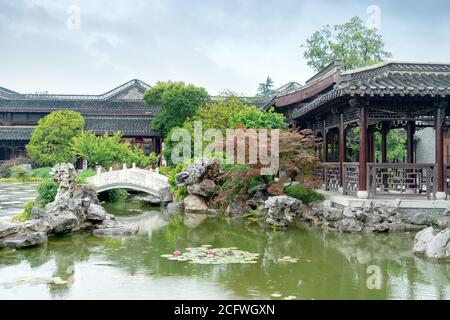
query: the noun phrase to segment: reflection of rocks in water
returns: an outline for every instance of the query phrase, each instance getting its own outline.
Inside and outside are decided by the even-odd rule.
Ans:
[[[141,215],[130,217],[122,220],[124,220],[138,226],[139,230],[138,234],[144,235],[147,234],[151,237],[152,232],[161,229],[166,226],[169,222],[167,216],[162,213],[158,211],[148,211],[150,212],[145,212]]]
[[[206,214],[200,214],[196,213],[192,214],[188,213],[185,213],[184,218],[184,223],[188,228],[193,229],[197,227],[203,223],[208,217],[208,215]]]

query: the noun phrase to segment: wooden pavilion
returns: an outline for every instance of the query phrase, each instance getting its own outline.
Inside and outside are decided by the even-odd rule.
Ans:
[[[450,189],[446,186],[450,179],[449,168],[445,160],[448,146],[446,128],[450,127],[448,106],[450,93],[450,64],[430,63],[384,62],[369,67],[343,72],[339,61],[335,61],[308,81],[299,89],[294,92],[274,97],[265,107],[274,106],[277,111],[285,114],[291,126],[313,129],[324,141],[318,148],[321,164],[317,171],[317,177],[323,181],[323,188],[362,198],[419,196],[430,199],[446,199]],[[408,156],[403,163],[388,163],[387,137],[390,129],[403,128],[407,133],[406,151]],[[427,127],[434,128],[434,144],[427,149],[435,154],[434,163],[415,163],[415,153],[414,136],[416,132]],[[358,162],[349,162],[346,140],[350,130],[357,132],[354,128],[359,128],[359,138]],[[376,146],[375,139],[376,131],[381,135],[381,144]],[[375,156],[377,147],[381,155],[378,160]]]

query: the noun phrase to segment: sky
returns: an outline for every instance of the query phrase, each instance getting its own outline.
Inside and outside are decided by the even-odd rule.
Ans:
[[[129,80],[137,78],[151,85],[159,81],[182,81],[204,87],[213,95],[227,89],[249,97],[255,94],[259,83],[270,76],[277,87],[291,81],[303,83],[315,73],[306,63],[301,46],[312,33],[327,24],[333,25],[346,22],[356,15],[367,21],[376,21],[385,40],[385,48],[392,53],[394,60],[450,62],[450,1],[446,0],[379,0],[303,0],[136,0],[0,0],[0,86],[23,93],[46,92],[50,93],[101,94]],[[371,9],[379,8],[379,18]]]

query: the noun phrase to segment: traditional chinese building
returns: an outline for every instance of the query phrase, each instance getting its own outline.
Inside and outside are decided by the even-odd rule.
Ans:
[[[139,80],[132,80],[103,94],[97,95],[70,95],[48,94],[22,94],[0,87],[0,162],[25,155],[25,148],[38,121],[52,111],[61,110],[73,110],[81,113],[85,120],[85,129],[92,131],[99,135],[121,131],[124,139],[135,145],[140,145],[146,154],[152,152],[161,153],[161,139],[158,134],[150,130],[150,122],[160,109],[156,106],[152,107],[144,105],[142,101],[143,93],[150,86]]]
[[[335,61],[308,81],[300,88],[292,92],[274,97],[265,107],[274,106],[276,110],[285,114],[291,126],[313,129],[322,139],[323,143],[318,148],[322,163],[317,172],[317,177],[322,180],[324,188],[363,198],[409,196],[445,199],[450,191],[446,184],[450,179],[448,158],[450,141],[448,131],[449,127],[450,64],[431,63],[385,62],[368,67],[344,72],[339,61]],[[406,160],[400,163],[388,163],[387,139],[389,131],[397,128],[402,128],[407,131]],[[359,147],[357,151],[357,162],[350,162],[349,151],[346,140],[350,130],[359,135]],[[375,144],[375,132],[381,135],[381,144]],[[381,157],[375,157],[377,149]],[[421,158],[429,162],[418,162]]]

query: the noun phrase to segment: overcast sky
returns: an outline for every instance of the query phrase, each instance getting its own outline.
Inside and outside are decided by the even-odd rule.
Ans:
[[[158,81],[179,80],[205,87],[211,95],[227,88],[246,95],[254,95],[258,84],[270,75],[278,87],[291,80],[303,84],[313,73],[304,60],[301,45],[308,36],[325,24],[344,23],[357,14],[365,21],[372,16],[366,12],[370,4],[380,7],[381,32],[385,39],[387,49],[393,53],[394,59],[401,60],[450,62],[450,0],[397,1],[303,0],[247,0],[137,0],[131,1],[109,0],[0,0],[0,86],[24,93],[36,92],[100,94],[133,78],[137,78],[151,85]]]

